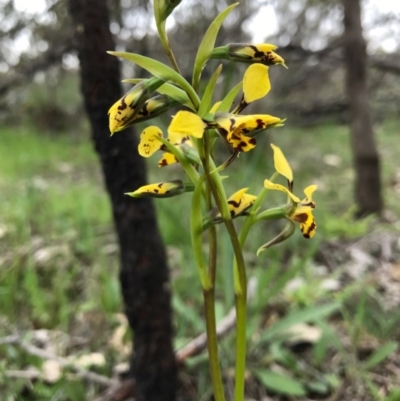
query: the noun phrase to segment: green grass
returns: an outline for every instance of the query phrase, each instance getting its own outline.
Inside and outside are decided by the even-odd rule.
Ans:
[[[16,330],[26,331],[44,328],[91,337],[87,349],[103,351],[110,356],[106,374],[114,362],[125,359],[109,350],[105,336],[94,336],[96,324],[109,334],[116,324],[116,314],[122,311],[118,280],[118,261],[108,198],[104,191],[99,164],[88,138],[64,135],[55,137],[38,133],[26,128],[2,129],[0,145],[0,304],[0,337]],[[260,340],[268,319],[276,319],[271,304],[290,311],[290,319],[300,319],[296,313],[305,309],[320,314],[316,322],[322,329],[325,342],[332,338],[332,328],[325,317],[314,310],[321,302],[335,302],[335,297],[319,288],[321,279],[314,276],[312,267],[320,244],[328,240],[356,238],[372,230],[393,229],[372,218],[356,222],[352,220],[354,205],[352,199],[353,173],[347,127],[327,125],[301,129],[288,126],[271,131],[258,139],[259,149],[240,156],[241,163],[234,163],[226,170],[228,195],[243,187],[249,187],[249,192],[256,194],[273,172],[272,151],[268,145],[269,141],[281,147],[291,164],[295,174],[295,193],[301,197],[303,188],[312,183],[318,184],[316,218],[319,228],[313,241],[305,241],[298,230],[289,241],[262,254],[256,259],[254,252],[278,232],[282,223],[257,225],[246,244],[245,252],[250,276],[258,277],[259,287],[249,315],[250,366],[255,376],[268,387],[269,377],[259,372],[274,363],[283,366],[297,392],[311,381],[316,392],[322,392],[341,379],[333,373],[329,376],[324,364],[332,351],[322,341],[316,349],[315,369],[321,369],[319,376],[311,369],[303,375],[300,361],[278,339]],[[190,239],[187,233],[191,195],[186,194],[173,199],[163,199],[156,202],[161,231],[168,246],[173,283],[177,346],[181,346],[204,329],[204,323],[200,318],[202,301],[200,285],[190,251]],[[389,121],[377,128],[382,164],[386,208],[397,217],[400,211],[394,187],[390,184],[399,172],[396,153],[398,121]],[[220,227],[218,236],[220,243],[217,300],[217,316],[223,316],[233,305],[231,266],[232,254],[229,241]],[[16,347],[0,346],[0,355],[7,363],[0,366],[0,388],[11,396],[18,386],[1,378],[1,369],[22,369],[31,364],[41,367],[41,361],[28,357]],[[188,362],[188,374],[196,376],[199,394],[206,394],[209,388],[207,363],[203,355]],[[152,182],[183,177],[178,165],[158,170],[156,157],[149,160],[150,178]],[[234,336],[228,336],[222,344],[223,366],[227,371],[233,366],[232,351]],[[56,389],[39,381],[36,388],[49,394],[39,399],[48,400],[69,380],[61,379]],[[287,282],[294,277],[304,277],[306,285],[290,294],[283,290]],[[270,193],[263,207],[272,207],[284,201],[280,193]],[[78,389],[74,399],[83,399],[82,391]],[[365,329],[350,322],[358,333]],[[227,155],[222,153],[219,157],[222,162]],[[94,317],[97,323],[86,324]],[[256,382],[253,377],[248,391]],[[278,378],[287,384],[289,379]],[[63,392],[74,391],[72,386]],[[60,400],[69,399],[64,395]]]

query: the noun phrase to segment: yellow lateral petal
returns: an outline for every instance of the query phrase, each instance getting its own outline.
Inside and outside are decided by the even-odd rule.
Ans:
[[[291,192],[285,187],[279,184],[276,184],[268,180],[265,180],[264,183],[265,188],[272,190],[277,190],[283,192],[284,192],[289,195],[289,196],[295,203],[299,203],[300,201],[300,199]]]
[[[163,137],[163,132],[159,127],[155,126],[150,126],[143,130],[140,136],[140,142],[138,146],[138,150],[139,154],[143,157],[149,157],[162,147],[162,143],[156,137]]]
[[[271,88],[268,72],[269,67],[262,64],[257,63],[251,65],[246,71],[244,75],[243,82],[243,87],[244,99],[246,103],[250,103],[254,101],[262,98],[267,95]]]
[[[280,174],[286,178],[291,184],[293,181],[293,174],[291,168],[284,155],[280,148],[271,143],[271,146],[273,150],[274,156],[274,162],[275,170]]]
[[[161,159],[159,160],[158,165],[160,167],[162,167],[173,164],[178,163],[178,161],[175,156],[171,153],[166,153],[168,152],[164,153]]]
[[[186,111],[179,111],[173,118],[169,127],[168,128],[168,137],[172,144],[175,142],[177,136],[186,136],[190,135],[196,138],[201,138],[203,135],[203,133],[207,126],[201,118],[197,115],[193,113]]]
[[[239,130],[237,132],[229,133],[227,137],[227,140],[234,150],[241,152],[247,152],[253,149],[256,145],[256,139],[254,138],[248,137],[245,135]]]
[[[310,185],[304,189],[304,194],[305,192],[306,198],[307,200],[312,201],[312,194],[317,190],[318,186],[316,185]]]

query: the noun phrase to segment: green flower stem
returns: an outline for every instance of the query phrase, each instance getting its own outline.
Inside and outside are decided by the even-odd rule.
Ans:
[[[209,232],[209,255],[208,278],[211,287],[203,290],[207,338],[207,346],[209,355],[210,367],[210,371],[215,401],[225,401],[225,397],[219,358],[217,333],[216,328],[215,305],[215,282],[216,272],[217,250],[217,239],[215,227],[210,227]],[[210,210],[212,206],[211,192],[212,183],[208,173],[209,169],[208,158],[204,155],[209,154],[209,139],[207,135],[195,142],[205,173],[201,180],[206,179],[206,189],[203,194],[205,199],[206,209]]]
[[[236,358],[235,381],[235,401],[240,401],[244,400],[245,371],[246,365],[246,315],[247,289],[240,294],[236,294],[235,302],[236,310],[236,329],[237,333],[236,348]]]
[[[212,287],[212,283],[211,283],[207,272],[207,268],[204,259],[202,247],[202,227],[203,219],[202,215],[201,206],[202,189],[205,176],[202,176],[198,181],[193,194],[192,199],[191,209],[190,216],[190,224],[191,238],[193,251],[201,282],[204,291],[210,290]]]
[[[220,46],[222,47],[218,47],[214,48],[214,49],[210,56],[210,59],[230,59],[229,54],[229,50],[228,46]]]
[[[210,366],[210,370],[212,382],[215,401],[225,401],[225,397],[220,365],[218,350],[218,343],[216,327],[215,306],[215,287],[213,286],[208,290],[204,290],[203,292],[205,307],[206,328],[207,336],[207,345],[209,356]]]
[[[237,233],[234,226],[229,210],[225,192],[221,178],[216,171],[216,167],[212,159],[209,157],[209,166],[212,170],[210,174],[214,185],[211,188],[218,207],[228,232],[235,256],[234,269],[234,274],[237,278],[235,285],[236,326],[237,333],[236,348],[236,359],[235,382],[235,401],[242,401],[244,397],[245,367],[246,359],[246,313],[247,291],[247,280],[244,260],[242,250]]]
[[[212,225],[209,230],[209,276],[214,289],[215,289],[216,268],[217,264],[217,242],[216,227]],[[204,135],[203,141],[204,147],[203,147],[205,155],[212,155],[212,144],[209,135]],[[213,205],[212,204],[211,187],[209,182],[206,189],[206,209],[211,210]],[[204,165],[205,171],[209,171],[209,158],[205,158]],[[198,144],[201,145],[201,142]]]
[[[235,294],[236,292],[235,302],[237,318],[236,320],[237,340],[236,347],[235,396],[235,401],[240,401],[244,399],[244,388],[246,353],[246,321],[247,285],[247,280],[244,262],[242,257],[242,265],[235,252],[234,268],[234,272]],[[253,213],[247,217],[241,230],[238,238],[239,244],[239,248],[242,249],[255,217]],[[263,188],[257,198],[251,210],[257,211],[261,205],[265,198],[268,190]],[[274,181],[278,175],[275,172],[269,181]],[[240,288],[242,291],[238,291]]]
[[[181,75],[182,75],[174,55],[171,48],[168,37],[165,30],[165,24],[164,22],[162,29],[162,31],[159,30],[160,38],[160,40],[168,57],[170,60],[172,65],[176,72],[177,72]]]

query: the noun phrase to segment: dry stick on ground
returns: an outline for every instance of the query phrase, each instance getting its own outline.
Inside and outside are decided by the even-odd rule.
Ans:
[[[96,373],[94,372],[88,371],[76,365],[72,362],[65,358],[61,357],[37,347],[24,340],[18,335],[12,335],[7,337],[0,339],[0,344],[14,344],[19,346],[25,351],[29,354],[47,360],[53,360],[57,362],[61,367],[70,369],[81,378],[104,386],[113,386],[117,385],[118,381]]]
[[[124,401],[131,396],[134,385],[134,380],[126,380],[121,383],[117,381],[93,372],[88,371],[77,366],[66,359],[43,350],[25,341],[18,335],[11,335],[0,339],[0,345],[5,344],[17,344],[29,354],[48,360],[54,360],[58,362],[61,367],[67,367],[73,370],[77,375],[83,379],[109,387],[102,395],[92,401]],[[176,352],[176,358],[178,365],[182,365],[186,359],[197,355],[206,349],[207,343],[207,338],[206,333],[202,333]],[[224,318],[217,324],[217,335],[219,339],[224,336],[234,328],[236,323],[236,312],[233,307]],[[258,283],[254,277],[249,280],[248,287],[248,301],[254,297]],[[23,377],[18,375],[24,371],[14,372],[10,371],[9,377]]]
[[[101,395],[92,401],[127,401],[133,392],[135,384],[133,380],[125,380],[117,386],[108,389]],[[199,354],[207,348],[207,338],[206,333],[202,333],[187,344],[175,353],[177,364],[182,365],[187,358],[195,356]],[[234,307],[228,313],[217,325],[217,334],[219,339],[231,331],[235,327],[236,321],[236,312]],[[247,293],[248,295],[248,300],[251,300],[255,294],[257,286],[257,281],[254,277],[249,280]]]

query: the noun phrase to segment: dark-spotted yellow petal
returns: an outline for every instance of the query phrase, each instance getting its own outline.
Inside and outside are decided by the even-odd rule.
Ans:
[[[296,209],[294,213],[290,218],[294,221],[299,223],[301,231],[304,237],[308,239],[313,237],[315,234],[317,226],[314,218],[312,214],[312,208],[307,206],[301,206]]]
[[[140,142],[138,146],[138,150],[139,154],[143,157],[149,157],[162,147],[162,143],[156,138],[158,137],[162,138],[163,134],[162,130],[156,126],[150,126],[143,130],[140,136]]]
[[[248,137],[241,132],[243,131],[236,131],[238,132],[233,132],[228,134],[227,138],[226,138],[228,142],[232,147],[235,151],[242,152],[247,152],[253,149],[256,145],[256,139],[254,138]]]
[[[229,113],[216,113],[214,116],[214,121],[211,123],[214,124],[219,128],[223,130],[228,134],[237,130],[241,130],[246,131],[243,133],[248,133],[252,131],[266,128],[283,122],[281,119],[273,116],[267,115],[237,115]]]
[[[286,67],[283,58],[273,51],[278,47],[271,44],[261,43],[263,44],[231,44],[224,46],[215,48],[211,55],[211,58],[221,59],[228,59],[234,61],[245,63],[261,63],[267,65],[271,65],[280,64]]]
[[[171,153],[169,153],[165,152],[160,160],[159,159],[158,166],[161,167],[162,167],[173,164],[178,163],[178,161],[176,157]]]
[[[151,93],[164,83],[164,80],[154,77],[142,81],[137,84],[119,100],[112,105],[108,111],[109,117],[109,127],[112,136],[116,132],[124,129],[131,125],[140,110]]]
[[[243,188],[230,196],[227,201],[229,210],[232,217],[236,217],[242,214],[252,206],[256,199],[256,196],[251,195],[246,193],[249,188]]]
[[[193,191],[193,185],[189,184],[185,184],[180,180],[175,180],[173,181],[156,183],[143,186],[133,192],[127,193],[125,194],[134,197],[150,197],[163,198],[175,196],[189,191]]]
[[[277,49],[277,46],[270,44],[265,43],[261,44],[244,44],[230,45],[231,55],[238,56],[247,56],[253,60],[258,59],[262,55]]]
[[[130,120],[133,119],[140,109],[146,99],[144,99],[145,91],[145,87],[143,83],[139,83],[134,87],[120,99],[111,106],[108,112],[109,116],[109,127],[111,135],[127,126]]]

